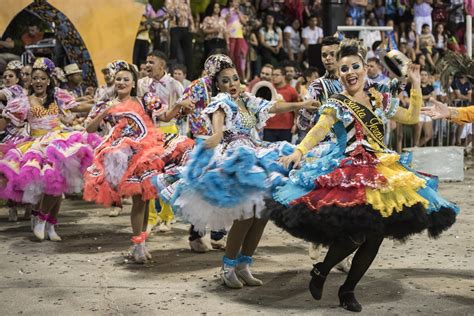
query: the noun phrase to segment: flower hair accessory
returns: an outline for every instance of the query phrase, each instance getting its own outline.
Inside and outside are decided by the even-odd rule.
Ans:
[[[224,54],[215,54],[208,57],[204,64],[204,69],[209,77],[214,78],[218,73],[224,69],[231,68],[235,67],[230,57]]]
[[[15,71],[16,70],[20,70],[22,69],[24,65],[19,61],[17,60],[13,60],[8,63],[6,67],[6,70],[11,70]]]
[[[137,72],[136,66],[130,64],[123,60],[117,60],[107,65],[112,75],[114,76],[120,71],[125,70]]]
[[[33,70],[38,69],[42,70],[48,74],[50,76],[53,74],[55,67],[54,63],[50,59],[42,57],[36,59],[33,65]]]

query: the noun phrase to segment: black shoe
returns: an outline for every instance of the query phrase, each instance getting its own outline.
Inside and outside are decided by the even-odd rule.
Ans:
[[[355,291],[346,291],[341,287],[338,292],[338,294],[340,302],[340,306],[341,306],[345,309],[354,312],[360,312],[362,311],[362,307],[359,303],[355,297],[354,292]]]
[[[309,289],[311,294],[315,300],[320,300],[322,296],[323,289],[324,283],[326,279],[326,276],[322,274],[318,268],[322,265],[322,263],[318,263],[314,265],[312,270],[311,270],[310,274],[312,278],[309,285]]]

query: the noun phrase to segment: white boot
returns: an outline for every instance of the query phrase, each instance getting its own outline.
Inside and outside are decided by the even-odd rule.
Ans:
[[[145,250],[145,243],[143,242],[141,243],[136,244],[133,253],[133,258],[134,262],[139,264],[143,264],[147,262],[147,258]]]
[[[237,260],[228,259],[228,258],[224,256],[223,259],[223,265],[220,273],[221,279],[226,286],[230,288],[239,289],[243,287],[242,283],[237,276],[235,271],[237,262]]]
[[[264,283],[262,281],[254,277],[251,272],[249,268],[249,267],[252,262],[252,257],[246,256],[239,256],[237,260],[239,261],[239,262],[236,267],[236,274],[239,278],[245,285],[254,286],[260,286]]]
[[[44,240],[45,238],[45,230],[46,220],[40,215],[37,219],[34,226],[33,232],[36,237],[40,240]]]
[[[18,220],[18,216],[17,209],[15,207],[11,207],[10,209],[9,207],[9,216],[8,221],[11,222],[16,222]]]
[[[48,239],[52,241],[60,241],[62,240],[60,236],[56,233],[55,229],[55,225],[51,223],[47,222],[46,225],[46,229],[47,239]]]
[[[308,251],[309,251],[309,255],[312,260],[317,261],[321,254],[323,248],[322,245],[313,243],[310,243]]]

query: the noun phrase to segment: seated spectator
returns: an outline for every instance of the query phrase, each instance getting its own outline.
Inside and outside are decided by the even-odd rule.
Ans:
[[[436,51],[434,51],[435,39],[428,24],[424,24],[422,28],[422,33],[419,37],[420,49],[421,53],[425,55],[426,57],[426,62],[429,64],[431,69],[435,69],[435,63],[438,55]]]
[[[94,96],[94,100],[96,103],[109,101],[113,99],[115,95],[114,86],[115,79],[113,74],[108,66],[101,68],[101,73],[103,74],[105,85],[103,85],[96,90]]]
[[[398,49],[398,46],[399,40],[397,28],[394,22],[394,20],[390,19],[388,19],[386,25],[387,26],[393,27],[392,31],[385,31],[382,35],[383,41],[387,42],[388,48],[388,49],[392,50],[393,49]]]
[[[387,84],[391,81],[390,80],[387,76],[382,73],[382,69],[380,61],[377,57],[372,57],[367,60],[367,77],[372,80],[378,83]]]
[[[344,31],[344,32],[343,36],[346,38],[358,38],[359,34],[359,32],[357,31]],[[349,15],[347,15],[345,19],[345,26],[354,26],[354,23],[352,17]]]
[[[36,43],[44,38],[44,32],[40,31],[39,27],[37,23],[31,22],[28,26],[28,31],[24,33],[21,37],[21,40],[24,46],[32,45]]]
[[[64,66],[64,71],[66,75],[67,82],[66,89],[67,90],[73,94],[76,98],[82,97],[86,95],[84,87],[82,85],[83,79],[82,74],[82,70],[78,67],[79,66],[75,63]]]
[[[175,64],[172,69],[172,77],[182,84],[184,88],[188,87],[191,83],[186,77],[187,77],[187,70],[185,65],[179,64]]]
[[[264,26],[260,27],[259,36],[260,50],[262,57],[262,62],[265,63],[276,64],[282,61],[286,58],[283,48],[283,34],[280,28],[275,26],[274,23],[275,21],[273,16],[269,14],[266,17]]]
[[[447,49],[447,44],[448,38],[446,32],[445,34],[444,24],[440,23],[438,23],[435,30],[434,34],[435,48],[437,52],[440,56],[444,55],[444,54]]]
[[[16,55],[14,52],[15,44],[13,40],[10,36],[4,34],[0,41],[0,73],[3,73],[8,63],[13,60],[20,60],[20,56]]]
[[[443,23],[443,24],[448,22],[448,17],[447,6],[444,2],[443,0],[435,0],[433,5],[432,18],[432,22],[435,23]]]
[[[287,54],[290,61],[295,61],[299,64],[301,64],[304,54],[304,48],[301,37],[300,32],[301,25],[299,20],[295,19],[292,24],[285,27],[284,32],[284,49]]]
[[[323,30],[317,26],[318,22],[317,17],[313,16],[308,20],[308,26],[303,29],[302,33],[302,37],[304,45],[306,49],[307,58],[308,60],[309,66],[313,67],[317,67],[319,63],[318,57],[319,55],[319,51],[317,45],[322,42],[323,36]]]

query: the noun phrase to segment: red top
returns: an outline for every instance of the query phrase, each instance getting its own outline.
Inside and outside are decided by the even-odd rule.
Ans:
[[[284,113],[278,114],[269,119],[268,120],[265,129],[291,129],[294,124],[294,115],[293,111],[288,113]],[[277,93],[281,95],[286,102],[298,102],[299,96],[296,90],[288,84],[286,85],[280,88],[276,88]]]

